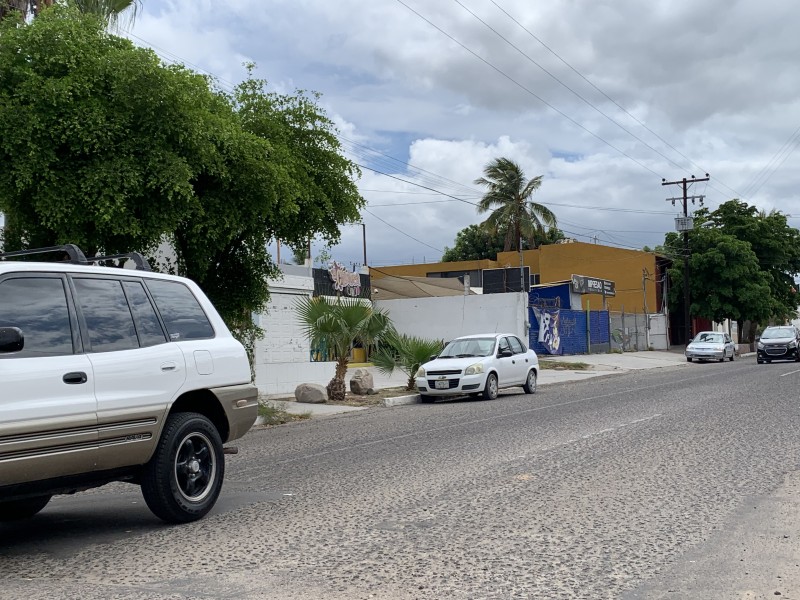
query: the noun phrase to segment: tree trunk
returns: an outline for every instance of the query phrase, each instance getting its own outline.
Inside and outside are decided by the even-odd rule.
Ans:
[[[410,374],[408,378],[406,390],[410,391],[414,389],[416,384],[414,374]]]
[[[329,383],[327,387],[328,401],[334,403],[343,403],[346,397],[346,392],[345,377],[347,370],[349,360],[347,356],[337,359],[335,376]]]
[[[329,402],[334,403],[343,403],[346,397],[346,388],[344,380],[335,376],[329,383],[326,388]]]

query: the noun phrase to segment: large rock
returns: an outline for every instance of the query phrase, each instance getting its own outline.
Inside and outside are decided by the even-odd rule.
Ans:
[[[365,369],[356,369],[353,374],[350,380],[350,389],[352,393],[359,395],[366,395],[370,389],[374,388],[374,383],[372,374]]]
[[[297,402],[308,403],[325,403],[327,400],[327,391],[325,387],[321,385],[304,383],[297,386],[295,390],[295,397]]]

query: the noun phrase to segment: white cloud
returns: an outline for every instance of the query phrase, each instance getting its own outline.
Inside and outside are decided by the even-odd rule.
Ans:
[[[800,123],[800,73],[793,67],[800,50],[795,6],[780,0],[695,3],[688,0],[532,3],[516,0],[459,0],[529,57],[595,106],[589,106],[454,2],[403,1],[487,61],[487,65],[398,2],[350,0],[235,0],[230,2],[149,0],[133,29],[137,43],[151,43],[171,58],[177,56],[234,84],[244,78],[243,61],[256,61],[258,74],[284,93],[298,87],[318,91],[343,136],[401,160],[397,162],[361,149],[356,159],[379,170],[454,195],[481,193],[472,183],[488,161],[502,154],[520,162],[529,176],[545,175],[537,200],[551,204],[566,230],[582,238],[629,246],[656,245],[672,227],[673,208],[663,200],[677,190],[661,187],[660,179],[712,173],[712,182],[701,187],[711,207],[747,191],[751,204],[800,216],[797,190],[800,152],[769,162]],[[448,199],[423,189],[365,170],[359,185],[371,205],[388,204],[365,212],[370,263],[395,263],[439,259],[437,251],[452,245],[457,230],[483,219],[468,203],[449,201],[411,206],[407,203]],[[361,227],[346,227],[334,255],[343,262],[361,262]],[[497,4],[648,127],[651,132],[601,94],[497,8]],[[535,94],[569,117],[544,105]],[[404,161],[431,173],[405,167]]]

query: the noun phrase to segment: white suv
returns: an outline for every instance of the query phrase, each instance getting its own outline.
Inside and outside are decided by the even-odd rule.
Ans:
[[[230,332],[206,296],[193,281],[152,271],[139,254],[86,259],[78,247],[69,246],[0,254],[0,520],[29,517],[41,510],[54,494],[72,493],[119,480],[140,485],[147,505],[157,517],[168,522],[188,522],[202,517],[214,506],[224,481],[224,453],[236,451],[222,444],[243,436],[257,419],[257,395],[245,350]],[[124,262],[129,257],[138,269],[123,269],[92,265]],[[65,262],[30,262],[31,256],[46,253]]]

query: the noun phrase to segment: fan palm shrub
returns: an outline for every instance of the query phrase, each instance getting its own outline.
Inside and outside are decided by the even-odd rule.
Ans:
[[[371,357],[373,364],[383,373],[391,375],[397,368],[408,377],[406,389],[413,390],[415,386],[415,375],[420,366],[430,360],[431,356],[440,353],[445,344],[440,340],[431,340],[399,333],[392,328],[384,335],[379,348]]]
[[[325,347],[329,358],[336,363],[334,376],[326,387],[329,402],[343,402],[346,395],[345,378],[350,358],[351,345],[355,341],[359,341],[365,345],[373,343],[381,338],[390,327],[391,323],[385,311],[376,310],[369,304],[355,298],[340,297],[333,300],[323,297],[306,297],[296,303],[296,312],[304,332],[313,347]]]

